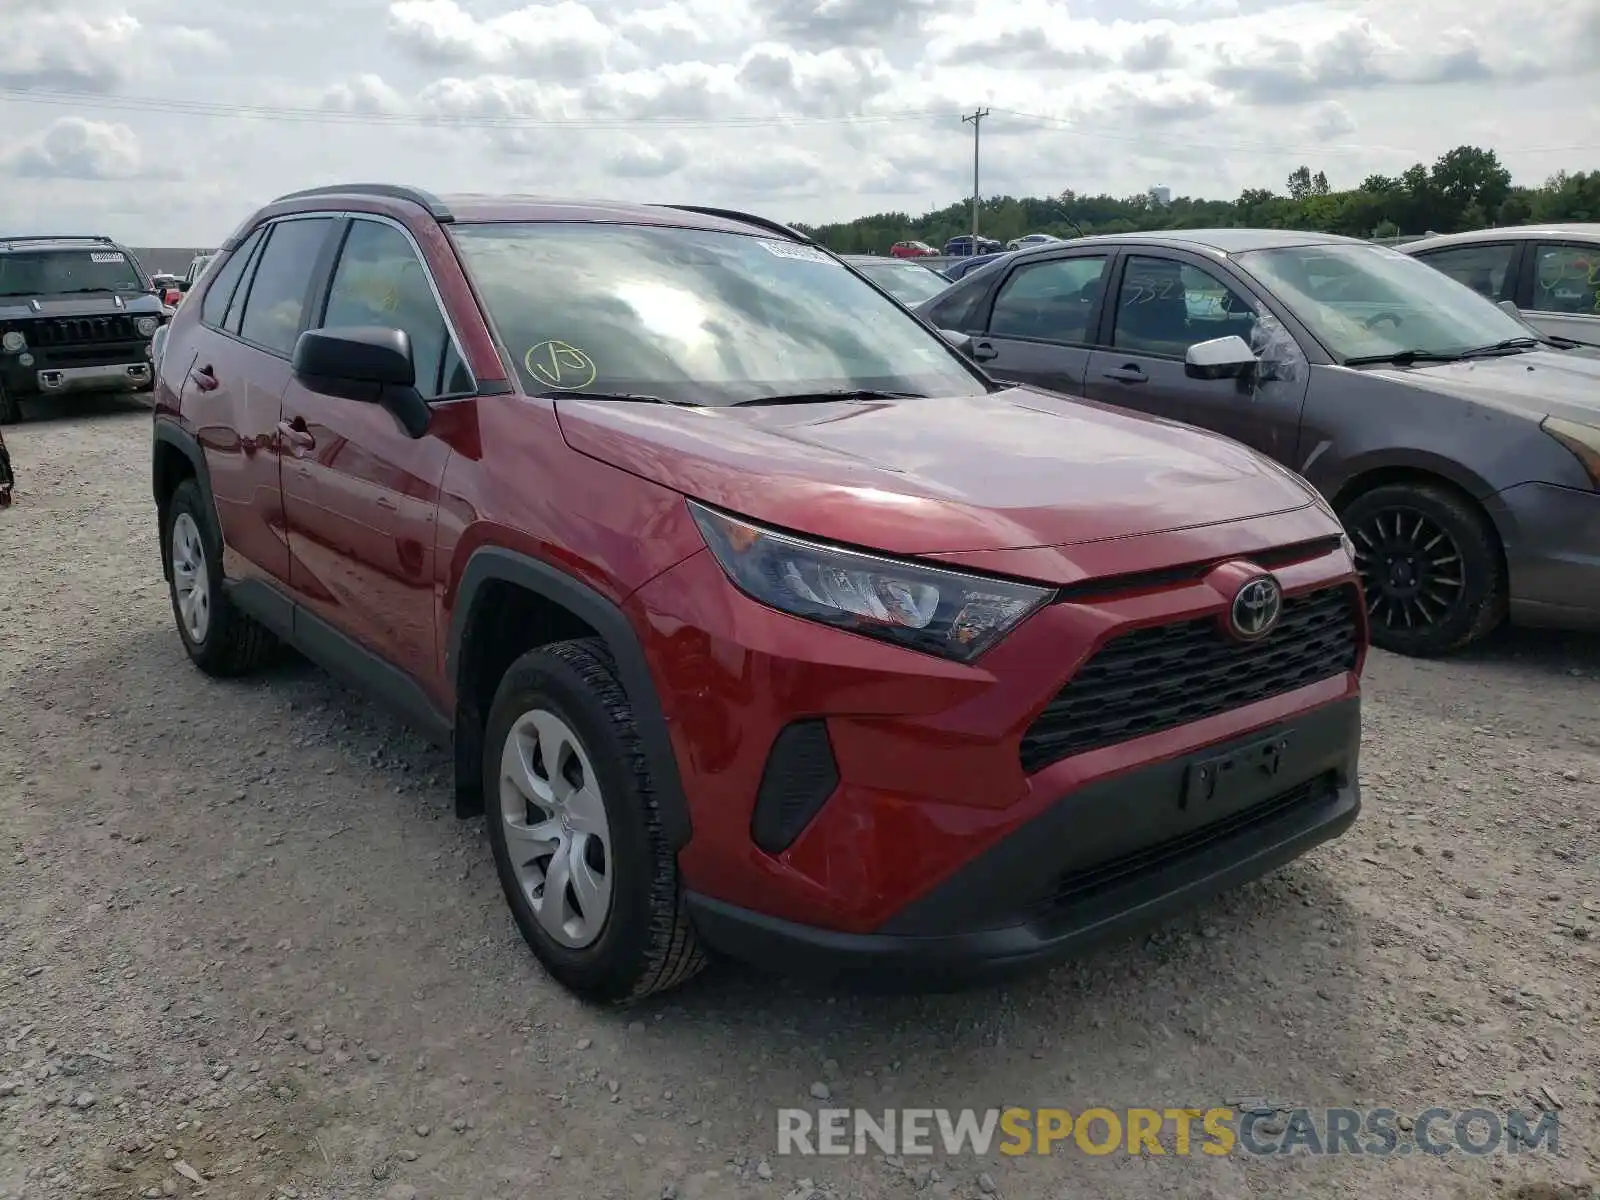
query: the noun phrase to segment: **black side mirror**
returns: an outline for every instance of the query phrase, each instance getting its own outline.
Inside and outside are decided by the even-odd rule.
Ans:
[[[391,412],[411,438],[419,438],[427,431],[432,412],[415,387],[415,371],[408,333],[391,327],[344,327],[305,331],[299,336],[293,353],[292,368],[295,379],[310,390],[359,402],[380,404]]]
[[[1258,360],[1248,344],[1236,334],[1197,343],[1189,347],[1185,357],[1185,373],[1192,378],[1212,380],[1243,377],[1256,368]]]
[[[178,284],[178,290],[183,293],[188,292],[192,286],[192,281],[186,278],[180,280]]]

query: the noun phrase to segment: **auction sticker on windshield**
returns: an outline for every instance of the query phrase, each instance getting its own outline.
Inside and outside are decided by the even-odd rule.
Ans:
[[[775,256],[793,260],[832,264],[835,260],[823,252],[812,247],[798,244],[766,240],[761,243]]]
[[[125,262],[125,257],[122,253],[114,252],[91,252],[91,262],[96,263],[121,263]]]

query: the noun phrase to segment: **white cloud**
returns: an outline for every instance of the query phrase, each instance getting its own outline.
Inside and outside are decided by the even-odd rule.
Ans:
[[[127,125],[103,123],[70,116],[57,119],[42,132],[4,150],[2,161],[7,169],[19,176],[43,179],[63,179],[105,182],[136,179],[141,175],[142,157],[140,140]]]
[[[1392,173],[1463,143],[1493,146],[1521,180],[1537,182],[1558,168],[1589,169],[1600,134],[1600,10],[1593,0],[1547,0],[1535,22],[1512,0],[1116,0],[729,0],[281,0],[265,10],[216,0],[0,0],[0,77],[9,115],[0,143],[11,224],[98,227],[138,244],[215,242],[259,203],[291,189],[346,178],[407,180],[443,191],[513,190],[721,203],[804,221],[943,206],[970,192],[971,130],[958,116],[984,105],[982,182],[985,194],[1132,193],[1160,183],[1180,194],[1232,196],[1245,187],[1276,186],[1302,161],[1344,187],[1375,171]]]
[[[30,7],[6,11],[0,40],[0,86],[11,88],[51,88],[106,92],[129,76],[131,45],[140,28],[139,22],[126,12],[74,12]]]

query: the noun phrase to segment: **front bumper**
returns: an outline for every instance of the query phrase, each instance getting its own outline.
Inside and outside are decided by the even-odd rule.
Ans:
[[[45,396],[68,392],[122,392],[147,390],[152,386],[154,377],[150,342],[146,340],[131,344],[59,346],[0,356],[0,380],[12,395],[23,397]]]
[[[1600,629],[1600,493],[1541,483],[1524,483],[1496,494],[1488,504],[1505,549],[1510,585],[1509,607],[1512,620],[1518,624],[1576,629]]]
[[[1348,830],[1361,808],[1358,778],[1359,700],[1352,698],[1207,750],[1132,771],[1070,793],[873,933],[833,932],[775,918],[696,894],[686,898],[699,935],[717,951],[788,973],[897,982],[920,988],[959,983],[1042,965],[1189,909],[1220,892],[1261,876]],[[1286,744],[1276,776],[1251,780],[1224,812],[1199,814],[1180,808],[1187,778],[1200,766],[1230,754],[1247,758],[1265,738]]]
[[[1170,661],[1173,623],[1199,624],[1210,635],[1233,593],[1209,578],[1161,580],[1045,606],[974,665],[952,663],[776,612],[735,591],[707,550],[646,583],[624,606],[640,635],[668,728],[693,834],[677,856],[685,890],[695,895],[714,945],[719,913],[743,911],[831,936],[976,934],[1035,921],[1017,908],[1045,903],[1061,872],[1093,868],[1192,831],[1198,815],[1176,816],[1177,795],[1152,790],[1149,810],[1128,808],[1124,786],[1152,788],[1187,761],[1358,698],[1364,622],[1347,664],[1298,674],[1282,688],[1256,688],[1225,671],[1187,691],[1185,670],[1151,679],[1151,663]],[[1070,819],[1072,850],[1038,860],[1034,875],[1007,865],[1005,888],[969,884],[963,901],[934,913],[933,897],[1024,830],[1032,838],[1059,819]],[[1335,547],[1273,569],[1292,605],[1338,591],[1359,616],[1358,586],[1348,554]],[[1095,698],[1106,688],[1164,705],[1164,720],[1118,722],[1122,702],[1061,707],[1064,685],[1082,679]],[[761,818],[794,800],[801,811],[792,837],[770,838]],[[1353,781],[1358,732],[1349,722],[1337,738],[1344,773]],[[1141,632],[1157,638],[1137,641],[1146,665],[1111,655],[1110,647]],[[1036,755],[1038,730],[1049,720],[1057,750]],[[1105,735],[1088,742],[1070,736],[1093,727]],[[1303,781],[1281,772],[1273,777],[1284,789]],[[1202,646],[1194,661],[1210,671]]]

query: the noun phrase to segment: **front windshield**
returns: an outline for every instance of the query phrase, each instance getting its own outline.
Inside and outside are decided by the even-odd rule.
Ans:
[[[871,261],[858,261],[854,265],[872,281],[908,306],[915,306],[942,292],[949,285],[949,281],[925,267],[911,263],[889,260]]]
[[[122,251],[78,249],[7,253],[0,256],[0,295],[21,296],[90,291],[143,292],[144,286],[132,264]]]
[[[1237,256],[1238,264],[1260,280],[1339,360],[1380,360],[1408,352],[1426,356],[1449,357],[1509,340],[1532,337],[1530,328],[1470,288],[1418,260],[1381,246],[1358,244],[1322,244],[1245,252]]]
[[[983,395],[987,387],[947,343],[892,300],[871,288],[837,260],[808,245],[772,238],[681,228],[614,224],[544,222],[509,224],[460,224],[450,227],[499,334],[516,361],[522,384],[531,394],[588,393],[647,395],[678,403],[724,405],[768,397],[862,390],[946,396]]]

